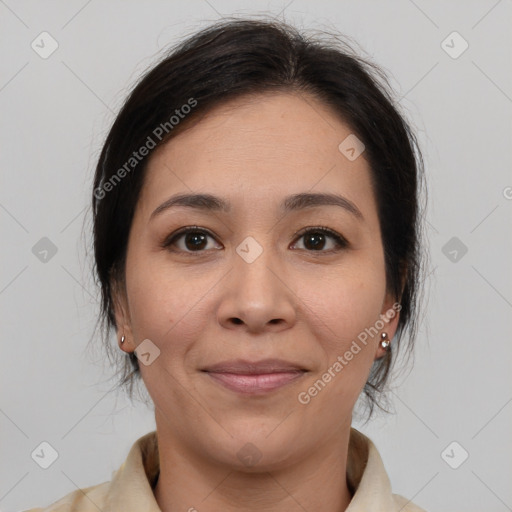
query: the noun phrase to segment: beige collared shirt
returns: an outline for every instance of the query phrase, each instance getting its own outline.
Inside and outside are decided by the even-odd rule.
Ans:
[[[99,512],[161,512],[153,493],[153,488],[156,483],[159,472],[159,457],[156,430],[139,438],[132,447],[125,461],[113,475],[113,480],[72,492],[46,508],[34,508],[25,512]],[[379,453],[371,440],[356,429],[351,428],[347,466],[347,481],[353,497],[345,512],[426,512],[403,497],[392,493],[390,482]]]

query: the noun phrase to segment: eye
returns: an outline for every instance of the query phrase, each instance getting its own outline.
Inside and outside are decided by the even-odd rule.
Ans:
[[[318,226],[320,227],[307,228],[298,233],[299,238],[303,238],[303,247],[297,247],[300,249],[304,249],[309,251],[324,252],[334,252],[347,247],[348,243],[346,239],[338,233],[326,227]]]
[[[206,252],[207,250],[218,249],[222,247],[212,247],[207,240],[210,238],[216,242],[215,238],[208,230],[195,226],[188,226],[178,230],[167,237],[162,244],[162,247],[174,252],[181,252],[187,254]],[[310,252],[335,252],[349,246],[346,239],[338,233],[326,227],[319,226],[302,229],[296,236],[304,240],[301,247],[294,244],[292,248],[304,249]]]
[[[208,238],[215,239],[210,232],[197,226],[187,226],[173,233],[163,241],[162,247],[170,250],[174,252],[183,252],[187,253],[200,252],[204,252],[207,250],[214,249],[208,243]],[[177,249],[172,249],[173,245],[177,247]]]

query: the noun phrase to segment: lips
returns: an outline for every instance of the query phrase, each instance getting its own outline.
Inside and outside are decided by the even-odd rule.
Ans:
[[[259,361],[254,361],[236,360],[226,361],[209,366],[202,370],[213,380],[224,387],[236,392],[246,394],[263,394],[280,388],[302,377],[308,370],[299,364],[277,359],[266,359]]]
[[[266,359],[254,362],[238,359],[239,360],[234,360],[222,362],[206,367],[203,371],[215,373],[230,373],[248,375],[277,373],[295,371],[305,371],[307,369],[298,364],[279,359]]]

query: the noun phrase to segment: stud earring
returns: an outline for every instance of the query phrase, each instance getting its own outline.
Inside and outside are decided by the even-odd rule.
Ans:
[[[123,344],[125,340],[125,336],[123,335],[122,334],[120,341],[121,344]]]
[[[383,349],[387,350],[390,345],[390,341],[388,337],[387,333],[382,333],[381,336],[381,340],[380,344]]]

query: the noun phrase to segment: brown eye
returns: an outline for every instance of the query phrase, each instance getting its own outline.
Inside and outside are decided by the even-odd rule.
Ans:
[[[204,249],[207,245],[207,238],[208,236],[201,232],[189,232],[184,235],[184,244],[187,249],[192,251]]]
[[[327,228],[321,227],[316,228],[309,228],[303,231],[299,234],[299,238],[303,238],[303,247],[299,247],[300,249],[304,249],[308,251],[325,252],[332,252],[347,247],[348,243],[341,235]]]
[[[316,232],[310,232],[304,236],[304,246],[308,249],[316,250],[320,250],[324,248],[326,243],[326,235],[322,233]]]
[[[204,252],[215,247],[209,246],[209,239],[216,240],[209,232],[202,229],[188,227],[190,228],[184,228],[174,233],[164,241],[163,246],[164,247],[174,252],[183,252],[187,253],[198,252]]]

